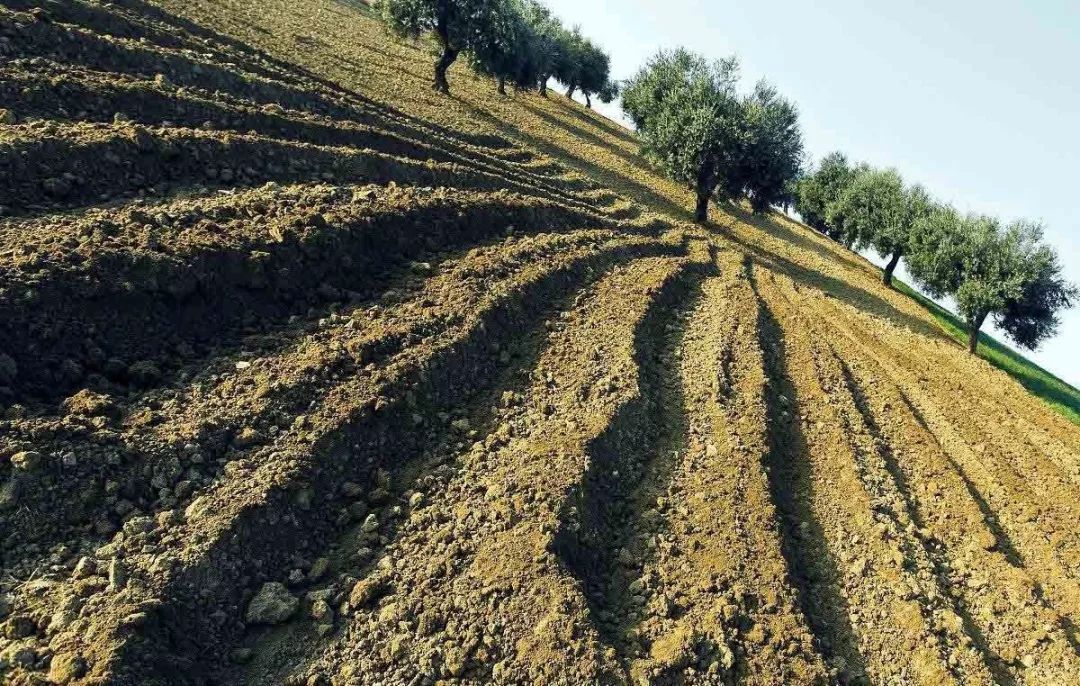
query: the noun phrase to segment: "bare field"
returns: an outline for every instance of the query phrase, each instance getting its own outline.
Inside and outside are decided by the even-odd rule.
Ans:
[[[946,336],[920,304],[882,286],[873,266],[789,219],[724,207],[706,228],[689,223],[690,194],[648,171],[631,132],[553,93],[500,95],[459,65],[450,70],[451,98],[430,91],[427,48],[390,40],[363,4],[324,0],[0,1],[0,104],[15,116],[0,132],[0,677],[5,683],[154,684],[1072,684],[1080,673],[1080,429]]]

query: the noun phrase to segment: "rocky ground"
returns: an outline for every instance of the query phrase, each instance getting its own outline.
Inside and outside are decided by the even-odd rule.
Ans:
[[[495,96],[493,86],[454,68],[452,100],[428,91],[425,46],[392,42],[359,2],[0,0],[0,677],[8,684],[158,684],[1069,684],[1080,674],[1080,432],[1009,379],[951,343],[915,303],[881,287],[871,265],[785,218],[723,208],[706,228],[687,223],[687,194],[652,174],[640,159],[631,133],[559,97]]]

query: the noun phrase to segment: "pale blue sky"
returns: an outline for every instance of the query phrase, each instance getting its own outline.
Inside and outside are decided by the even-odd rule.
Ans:
[[[544,0],[568,24],[578,24],[611,54],[614,77],[629,78],[656,50],[681,45],[711,57],[738,54],[747,86],[765,76],[799,106],[806,148],[814,160],[837,148],[854,160],[897,168],[908,181],[921,183],[937,197],[960,208],[994,214],[1005,220],[1021,217],[1041,219],[1073,282],[1080,282],[1080,236],[1075,225],[1076,164],[1080,164],[1080,73],[1080,3],[1061,0],[1018,2],[960,0],[892,2],[834,0],[737,3],[730,0]],[[1080,309],[1065,312],[1059,334],[1030,357],[1071,384],[1080,386]],[[612,117],[619,111],[598,106]]]

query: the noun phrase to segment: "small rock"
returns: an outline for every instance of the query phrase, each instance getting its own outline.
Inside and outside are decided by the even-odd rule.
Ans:
[[[235,664],[245,664],[251,660],[254,655],[253,649],[248,648],[236,648],[230,652],[229,659]]]
[[[127,372],[130,379],[136,383],[142,385],[148,385],[158,380],[161,376],[161,371],[157,364],[152,361],[143,360],[133,363],[128,367]]]
[[[40,467],[42,462],[42,458],[41,454],[34,451],[21,451],[11,456],[10,461],[14,470],[22,472],[30,472],[34,471]]]
[[[383,588],[381,580],[368,578],[358,581],[354,585],[350,593],[349,600],[349,604],[354,608],[358,608],[366,606],[374,600],[379,594]]]
[[[372,513],[367,516],[361,527],[362,532],[367,533],[372,533],[378,530],[379,524],[376,516]]]
[[[63,198],[70,194],[72,190],[72,183],[63,177],[50,177],[42,181],[42,187],[47,194],[56,198]]]
[[[314,561],[307,575],[308,581],[316,581],[323,577],[329,569],[330,563],[329,559],[321,556]]]
[[[86,674],[87,666],[86,660],[77,654],[61,652],[53,656],[50,662],[48,676],[50,681],[57,684],[63,684],[82,677]]]
[[[716,445],[712,443],[708,443],[706,446],[706,456],[711,458],[718,456],[718,449]]]
[[[311,617],[320,624],[333,623],[333,612],[327,600],[321,598],[313,601],[311,608]]]
[[[36,624],[30,615],[15,615],[8,620],[4,627],[4,636],[9,639],[15,640],[27,637],[33,635],[36,630]]]
[[[353,498],[360,496],[363,492],[363,488],[358,484],[354,482],[344,482],[342,485],[342,492],[346,497]]]
[[[15,642],[0,653],[0,668],[5,668],[11,665],[18,665],[24,668],[31,668],[37,660],[37,653],[34,647],[33,641],[26,641],[24,642]]]
[[[249,447],[258,444],[263,440],[263,436],[255,429],[251,427],[245,427],[234,437],[233,442],[234,447],[241,449]]]
[[[112,593],[122,588],[126,585],[127,577],[126,570],[122,562],[119,558],[113,558],[109,565],[108,575],[109,583],[108,588]]]
[[[273,625],[282,623],[290,618],[298,610],[300,600],[290,592],[284,584],[277,582],[266,582],[249,604],[245,616],[245,621],[249,624],[262,624]]]
[[[76,565],[73,571],[73,578],[79,579],[88,577],[96,574],[96,561],[91,557],[87,556],[83,556]]]

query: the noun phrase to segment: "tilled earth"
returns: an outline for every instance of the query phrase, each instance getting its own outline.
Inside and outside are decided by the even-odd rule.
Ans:
[[[731,205],[706,228],[686,223],[687,195],[647,170],[631,134],[558,96],[494,96],[494,87],[455,67],[453,99],[427,92],[427,48],[389,40],[359,1],[0,0],[0,676],[5,683],[158,684],[1071,684],[1080,676],[1080,430],[943,336],[912,301],[882,288],[869,264],[779,215],[754,217]]]

